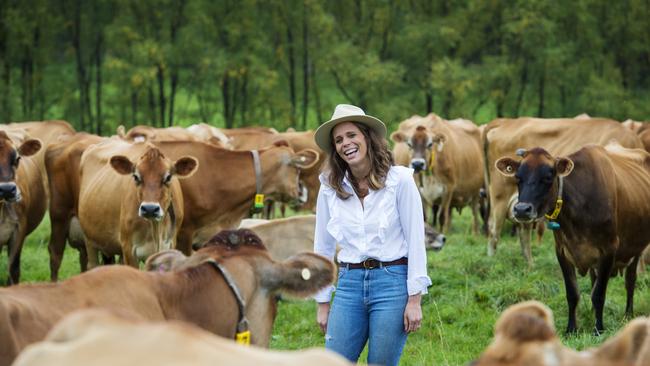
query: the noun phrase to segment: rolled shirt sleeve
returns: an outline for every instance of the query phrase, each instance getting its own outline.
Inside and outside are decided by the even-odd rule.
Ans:
[[[427,258],[425,246],[424,223],[423,211],[421,199],[419,192],[411,174],[403,176],[400,182],[397,192],[397,208],[403,233],[408,246],[408,265],[407,286],[408,296],[428,293],[427,289],[432,283],[427,273]]]
[[[333,261],[336,251],[336,241],[327,230],[327,225],[330,219],[330,214],[327,197],[324,191],[329,188],[323,184],[321,185],[317,199],[316,216],[316,220],[314,238],[314,252],[323,256]],[[329,302],[335,289],[334,285],[329,285],[314,295],[314,299],[319,303]]]

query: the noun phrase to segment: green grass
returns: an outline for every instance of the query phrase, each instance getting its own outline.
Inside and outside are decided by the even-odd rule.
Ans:
[[[494,324],[500,313],[510,305],[524,300],[535,299],[546,303],[554,312],[556,328],[562,333],[566,326],[567,310],[561,273],[554,255],[552,234],[547,231],[541,244],[533,243],[534,269],[528,270],[515,237],[509,237],[507,224],[496,257],[486,257],[486,239],[468,234],[470,223],[469,211],[465,210],[462,216],[454,216],[454,227],[447,237],[447,244],[441,252],[428,252],[428,272],[434,284],[423,299],[424,320],[421,330],[410,336],[402,357],[402,365],[463,365],[478,356],[491,340]],[[582,297],[578,309],[578,335],[568,337],[562,336],[564,344],[577,350],[600,344],[628,321],[624,318],[625,294],[623,279],[619,276],[610,281],[604,313],[604,321],[608,331],[601,337],[591,336],[594,320],[590,299],[589,278],[579,278],[579,284]],[[273,349],[297,349],[323,345],[324,341],[315,321],[315,305],[314,301],[285,300],[280,303],[271,344]],[[38,229],[29,236],[23,251],[22,264],[22,282],[49,281],[49,263],[47,249],[49,222],[46,218]],[[645,273],[638,279],[635,301],[635,315],[650,314],[650,299],[647,295],[650,279]],[[60,278],[67,278],[79,272],[77,252],[67,247]],[[6,280],[6,249],[0,261],[0,280]]]

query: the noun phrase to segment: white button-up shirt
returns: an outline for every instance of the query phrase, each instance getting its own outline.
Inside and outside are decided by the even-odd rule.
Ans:
[[[362,205],[360,200],[354,193],[351,183],[346,177],[343,182],[344,189],[354,195],[345,200],[338,198],[335,191],[329,186],[327,176],[320,174],[321,187],[318,195],[314,244],[314,251],[330,259],[334,258],[337,242],[340,248],[338,255],[338,262],[359,263],[370,257],[381,261],[391,261],[404,257],[408,258],[407,290],[409,295],[426,294],[431,281],[427,274],[427,260],[424,242],[424,223],[421,199],[413,177],[413,170],[402,166],[392,166],[388,173],[384,188],[377,191],[370,190]],[[320,303],[330,301],[334,286],[330,286],[313,297]]]

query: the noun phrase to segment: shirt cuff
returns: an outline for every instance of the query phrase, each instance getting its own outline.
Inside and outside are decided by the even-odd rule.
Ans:
[[[329,286],[325,288],[320,291],[315,295],[312,297],[319,303],[329,303],[331,300],[332,293],[334,292],[335,288],[333,285],[329,285]]]
[[[409,296],[420,294],[427,294],[428,292],[427,288],[432,285],[431,279],[427,276],[421,276],[407,281],[407,290]]]

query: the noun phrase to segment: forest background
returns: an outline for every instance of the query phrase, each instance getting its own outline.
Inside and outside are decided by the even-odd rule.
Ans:
[[[281,131],[290,126],[304,131],[328,119],[335,103],[353,103],[388,122],[390,130],[410,115],[434,112],[448,119],[461,117],[484,123],[501,116],[571,117],[581,113],[618,119],[650,120],[650,0],[503,1],[499,0],[143,0],[0,0],[0,121],[65,119],[79,129],[102,135],[113,134],[117,125],[147,124],[161,127],[205,122],[227,128],[254,125],[272,126]]]

